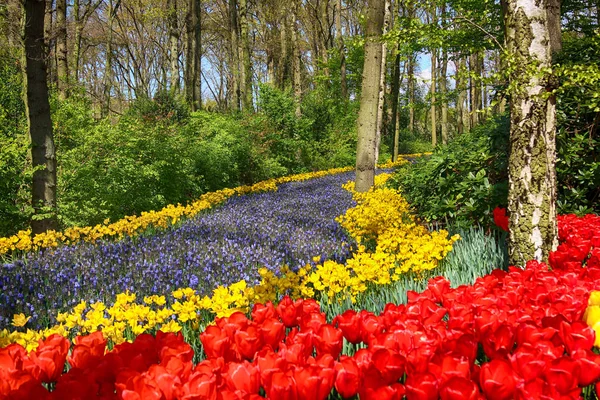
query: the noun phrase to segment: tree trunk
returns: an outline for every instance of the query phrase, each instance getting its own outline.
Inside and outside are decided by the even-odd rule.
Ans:
[[[551,51],[552,57],[558,53],[562,50],[561,21],[561,0],[547,0],[547,19],[548,29]]]
[[[413,54],[410,54],[408,60],[407,75],[408,85],[407,92],[408,90],[409,122],[408,128],[411,135],[414,133],[415,121],[415,113],[414,109],[415,101],[415,89],[414,68],[415,58]]]
[[[57,38],[57,43],[56,47],[57,59],[57,86],[59,99],[64,101],[68,96],[68,69],[67,46],[67,4],[66,0],[56,0],[57,14],[56,20]]]
[[[232,94],[231,98],[233,110],[238,111],[241,109],[240,98],[240,86],[239,88],[240,80],[239,56],[238,19],[237,0],[229,0],[229,12],[231,36],[230,62],[231,70],[231,88]]]
[[[252,90],[252,76],[250,52],[249,33],[249,27],[247,18],[248,16],[248,5],[247,0],[239,0],[240,8],[241,45],[242,69],[242,100],[244,109],[250,112],[253,111]]]
[[[399,128],[398,107],[399,99],[400,77],[400,63],[401,59],[400,54],[401,44],[398,42],[394,64],[391,92],[391,116],[390,120],[392,125],[390,131],[393,132],[394,137],[393,144],[393,155],[392,160],[397,162],[399,141]]]
[[[387,44],[385,41],[381,43],[382,49],[381,63],[380,68],[381,70],[380,75],[378,99],[378,107],[376,131],[375,154],[375,165],[377,165],[379,157],[379,151],[381,140],[382,129],[384,123],[383,119],[385,104],[385,96],[387,68]],[[390,0],[385,0],[383,34],[387,33],[389,29],[391,21],[391,4]]]
[[[170,74],[170,90],[174,93],[179,92],[180,86],[179,59],[179,37],[177,11],[177,0],[167,0],[169,38]]]
[[[442,143],[447,145],[448,139],[448,103],[446,98],[447,84],[447,67],[448,61],[447,52],[444,48],[442,51],[442,56],[440,74],[440,82],[441,106],[441,129]]]
[[[294,0],[294,4],[292,5],[291,22],[291,42],[293,50],[293,60],[292,64],[293,68],[293,82],[294,98],[296,106],[295,115],[300,118],[301,114],[301,99],[302,95],[301,76],[301,53],[300,53],[297,23],[297,0]]]
[[[436,68],[437,50],[432,48],[431,61],[431,85],[430,89],[431,99],[431,125],[432,145],[434,148],[437,144],[436,114],[436,105],[435,107],[436,99],[436,76],[437,72]]]
[[[55,49],[53,49],[53,45],[55,42],[53,26],[53,0],[46,0],[45,6],[44,29],[44,38],[47,61],[46,65],[47,69],[48,82],[54,82],[54,80],[56,69],[56,61],[53,55],[55,53]],[[25,4],[20,1],[19,1],[20,4]]]
[[[457,130],[459,134],[462,134],[469,130],[469,117],[467,101],[468,99],[465,74],[467,73],[466,68],[466,61],[464,57],[459,57],[455,63],[456,69],[455,77],[456,87],[458,93],[457,97],[456,110]]]
[[[186,17],[187,33],[187,42],[185,72],[185,84],[186,98],[193,112],[202,108],[201,85],[201,0],[188,0],[188,12]]]
[[[347,101],[348,97],[347,80],[346,72],[346,68],[345,49],[344,40],[342,32],[342,20],[341,16],[342,8],[342,0],[337,0],[337,8],[335,14],[336,32],[339,51],[340,63],[340,81],[342,98]]]
[[[117,10],[114,8],[113,1],[109,0],[108,32],[108,36],[106,46],[106,57],[103,80],[103,100],[101,110],[101,116],[106,117],[110,110],[111,92],[113,80],[113,53],[114,21]]]
[[[355,190],[359,192],[366,192],[374,185],[376,131],[378,107],[378,97],[381,67],[382,47],[379,40],[382,34],[384,15],[384,0],[368,0],[368,15],[366,21],[364,52],[364,62],[359,115],[357,121],[358,134]]]
[[[509,258],[512,265],[524,266],[528,260],[548,261],[549,252],[557,248],[556,195],[556,178],[555,165],[556,159],[555,136],[555,99],[551,92],[553,88],[552,79],[548,72],[540,73],[542,69],[548,71],[551,67],[551,49],[546,21],[547,13],[542,3],[532,0],[508,0],[505,18],[508,51],[515,59],[516,68],[511,75],[510,111],[511,115],[509,169],[509,188],[508,205],[510,230],[509,239]]]
[[[470,77],[470,102],[471,120],[470,122],[471,128],[475,127],[479,122],[479,116],[477,111],[480,109],[480,105],[481,101],[479,95],[481,91],[477,89],[480,84],[479,75],[478,73],[479,69],[478,53],[475,52],[470,55],[469,59]]]
[[[31,144],[31,157],[34,170],[32,186],[32,203],[35,214],[31,221],[31,229],[34,234],[57,228],[56,211],[56,160],[49,101],[45,60],[44,33],[45,0],[25,0],[25,32],[26,82],[26,103]]]

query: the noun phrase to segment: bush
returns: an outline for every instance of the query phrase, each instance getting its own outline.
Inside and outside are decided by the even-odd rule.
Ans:
[[[492,211],[496,206],[507,204],[507,158],[508,130],[509,122],[507,117],[499,117],[479,126],[469,133],[459,136],[447,145],[437,147],[432,156],[420,160],[413,166],[407,165],[400,168],[396,174],[394,180],[408,201],[422,218],[429,222],[437,221],[443,223],[450,221],[466,227],[474,223],[486,226],[492,221]]]

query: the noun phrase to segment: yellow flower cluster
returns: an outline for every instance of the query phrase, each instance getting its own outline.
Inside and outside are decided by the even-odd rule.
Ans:
[[[589,298],[588,302],[588,306],[584,314],[583,319],[596,333],[594,347],[600,347],[600,291],[592,291]]]

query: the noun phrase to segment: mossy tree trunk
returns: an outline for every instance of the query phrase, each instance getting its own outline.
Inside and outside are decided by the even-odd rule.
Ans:
[[[509,242],[510,264],[522,266],[529,260],[547,261],[549,252],[557,248],[556,197],[556,180],[555,163],[556,159],[555,136],[555,99],[551,92],[553,88],[551,70],[551,48],[548,31],[546,1],[530,0],[507,0],[505,19],[507,42],[512,68],[510,79],[510,110],[511,116],[509,170],[509,192],[508,205],[510,229]]]
[[[32,233],[37,234],[48,230],[57,228],[56,211],[56,158],[50,110],[45,60],[44,31],[45,0],[25,0],[25,19],[24,36],[26,64],[25,65],[26,105],[31,143],[31,155],[32,165],[35,170],[32,185],[32,202],[35,212],[31,222]]]
[[[361,192],[368,191],[374,184],[375,161],[376,143],[376,138],[378,107],[378,97],[381,68],[382,48],[380,40],[382,34],[385,0],[369,0],[367,22],[365,34],[364,55],[364,63],[359,113],[357,122],[358,128],[358,135],[356,169],[356,181],[355,190]]]

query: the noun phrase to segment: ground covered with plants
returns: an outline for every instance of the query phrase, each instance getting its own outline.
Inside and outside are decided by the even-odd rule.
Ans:
[[[412,167],[402,161],[395,176],[385,172],[376,177],[376,187],[367,193],[354,193],[351,172],[341,169],[291,176],[217,194],[202,207],[168,207],[153,214],[146,226],[134,218],[82,230],[79,236],[56,233],[27,241],[18,235],[6,238],[2,268],[2,328],[0,335],[0,398],[251,399],[325,399],[329,398],[434,399],[593,398],[600,373],[596,334],[600,327],[600,257],[600,216],[567,214],[559,218],[559,249],[551,255],[549,265],[530,261],[524,269],[507,266],[505,243],[507,219],[499,206],[480,225],[446,222],[446,230],[428,229],[401,192],[393,188],[401,177],[421,173],[422,166]],[[89,233],[111,231],[100,238]]]

